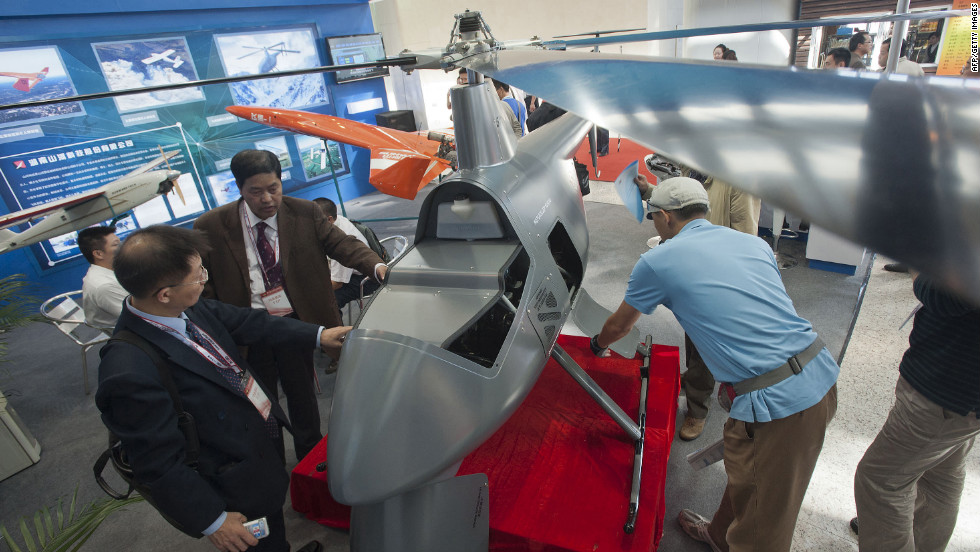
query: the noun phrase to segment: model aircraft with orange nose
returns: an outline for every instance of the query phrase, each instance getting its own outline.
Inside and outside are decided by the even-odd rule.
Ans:
[[[0,72],[0,76],[16,78],[17,80],[13,85],[14,89],[24,92],[28,92],[47,75],[49,68],[45,67],[40,72],[34,73]]]
[[[412,200],[422,188],[451,165],[444,140],[435,140],[416,134],[357,122],[327,115],[295,110],[262,107],[230,106],[225,110],[241,118],[269,126],[298,133],[332,140],[368,149],[371,153],[370,183],[383,193],[397,197]]]

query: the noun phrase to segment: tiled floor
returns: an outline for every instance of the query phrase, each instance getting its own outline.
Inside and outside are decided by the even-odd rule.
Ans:
[[[848,527],[848,521],[855,515],[853,493],[853,475],[865,449],[872,442],[891,408],[899,363],[908,343],[911,322],[898,329],[917,303],[911,291],[911,278],[906,274],[889,273],[880,269],[888,260],[879,257],[872,270],[864,301],[844,360],[838,384],[839,404],[837,415],[830,427],[800,515],[793,547],[793,551],[857,550],[857,539]],[[962,497],[959,520],[947,552],[966,552],[980,550],[980,525],[976,520],[976,513],[980,507],[980,458],[975,449],[968,458],[966,487]]]

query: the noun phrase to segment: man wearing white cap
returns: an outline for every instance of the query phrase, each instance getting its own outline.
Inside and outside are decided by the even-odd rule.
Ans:
[[[795,523],[829,423],[836,410],[836,381],[840,369],[806,320],[798,315],[783,285],[772,251],[762,239],[707,222],[709,198],[700,181],[680,176],[663,181],[650,195],[653,221],[664,243],[644,253],[633,269],[624,301],[592,340],[593,353],[602,356],[609,345],[627,335],[642,313],[649,314],[660,304],[670,309],[700,352],[705,363],[733,402],[724,430],[725,466],[729,481],[719,507],[711,521],[689,510],[681,510],[678,521],[689,536],[709,544],[714,551],[790,550]]]

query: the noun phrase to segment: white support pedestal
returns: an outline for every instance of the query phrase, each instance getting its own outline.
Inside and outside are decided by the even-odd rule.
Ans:
[[[824,229],[811,225],[808,238],[806,253],[810,268],[825,270],[853,275],[856,271],[856,267],[862,263],[865,253],[865,248],[829,232]]]
[[[0,480],[5,479],[39,461],[41,446],[31,434],[12,408],[8,406],[6,397],[0,391]]]

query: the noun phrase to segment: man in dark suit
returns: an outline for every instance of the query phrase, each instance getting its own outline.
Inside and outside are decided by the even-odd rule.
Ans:
[[[103,349],[96,402],[106,426],[119,437],[138,482],[144,485],[158,510],[189,536],[207,536],[219,551],[254,550],[288,552],[282,509],[288,484],[281,444],[281,427],[287,421],[274,396],[254,377],[236,347],[251,344],[292,348],[312,356],[314,347],[339,347],[350,328],[325,329],[292,319],[273,317],[261,311],[199,299],[209,275],[199,256],[209,248],[202,232],[167,226],[154,226],[134,232],[118,251],[113,265],[119,282],[132,295],[125,303],[115,331],[130,330],[153,347],[168,366],[184,411],[192,416],[200,447],[196,469],[185,464],[187,439],[179,426],[175,407],[153,360],[135,345],[115,341]],[[257,541],[241,523],[266,516],[271,530],[266,538]]]
[[[207,233],[215,249],[202,258],[213,279],[205,288],[205,296],[238,306],[265,309],[274,314],[293,317],[329,328],[342,324],[331,284],[329,258],[381,281],[387,269],[383,262],[369,247],[330,224],[314,202],[282,196],[281,165],[275,154],[262,150],[243,150],[233,157],[230,167],[243,198],[203,214],[193,226]],[[322,438],[318,406],[314,390],[313,358],[288,348],[251,346],[246,357],[259,379],[276,395],[280,381],[286,396],[297,459],[302,459]],[[327,351],[336,359],[338,351]],[[295,365],[303,366],[302,370],[291,369]]]

